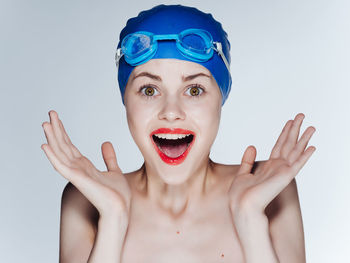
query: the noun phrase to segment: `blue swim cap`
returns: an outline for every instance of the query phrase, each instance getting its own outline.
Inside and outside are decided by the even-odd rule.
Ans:
[[[227,33],[223,29],[221,23],[215,20],[211,14],[204,13],[193,7],[189,7],[180,5],[159,5],[148,10],[140,12],[137,17],[130,18],[120,34],[118,48],[120,48],[122,41],[128,34],[140,31],[145,31],[157,34],[177,34],[187,29],[194,28],[203,29],[209,32],[212,36],[213,40],[222,44],[222,50],[229,64],[230,62],[230,44],[227,37]],[[217,52],[207,61],[203,62],[194,61],[189,58],[182,55],[176,47],[175,41],[159,41],[156,53],[151,59],[164,58],[171,58],[195,62],[205,67],[210,71],[217,83],[222,95],[222,106],[227,98],[231,89],[232,80],[230,73],[226,67],[224,62]],[[123,55],[119,61],[118,72],[118,81],[123,103],[124,105],[124,97],[125,89],[130,75],[135,66],[128,65]]]

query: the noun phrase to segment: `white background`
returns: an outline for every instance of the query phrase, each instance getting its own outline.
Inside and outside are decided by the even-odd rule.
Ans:
[[[349,262],[350,231],[349,226],[350,217],[349,208],[350,169],[348,165],[350,154],[349,124],[350,74],[350,2],[345,0],[272,1],[161,1],[33,1],[0,0],[0,134],[0,160],[1,164],[0,203],[0,262],[58,262],[60,200],[62,191],[67,181],[53,169],[40,147],[46,141],[41,124],[48,119],[48,110],[53,109],[58,112],[73,142],[100,169],[104,169],[100,148],[103,142],[109,140],[115,146],[120,167],[126,172],[139,168],[143,159],[129,132],[117,82],[117,74],[114,62],[114,54],[120,31],[125,25],[128,18],[135,16],[142,10],[150,8],[159,3],[180,3],[197,7],[203,11],[212,13],[228,33],[231,45],[233,84],[230,96],[223,108],[220,130],[212,149],[211,156],[215,162],[238,163],[245,148],[252,143],[258,149],[258,159],[266,159],[285,122],[302,111],[306,116],[302,131],[311,124],[317,129],[310,143],[318,148],[297,178],[305,231],[307,258],[308,262]]]

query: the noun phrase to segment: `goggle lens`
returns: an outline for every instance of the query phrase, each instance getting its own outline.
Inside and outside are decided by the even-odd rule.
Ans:
[[[122,45],[122,51],[128,59],[133,59],[142,55],[149,51],[152,41],[152,36],[141,34],[136,33],[134,34],[128,35],[123,41],[121,47]]]
[[[181,35],[180,38],[179,42],[182,47],[187,50],[189,50],[198,54],[205,55],[209,54],[211,50],[211,46],[210,37],[205,37],[204,38],[202,34],[194,33],[186,33],[188,34]]]
[[[182,46],[187,49],[200,53],[205,53],[207,49],[205,43],[202,38],[197,35],[191,34],[192,35],[187,35],[182,38],[181,41],[180,40]]]

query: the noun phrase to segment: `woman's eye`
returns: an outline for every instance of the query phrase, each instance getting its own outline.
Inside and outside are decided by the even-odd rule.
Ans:
[[[194,96],[199,96],[203,93],[203,89],[197,85],[196,85],[189,87],[186,92],[186,93],[190,95],[191,96],[196,97]],[[188,90],[189,93],[187,93]]]
[[[147,85],[142,87],[141,86],[140,92],[144,95],[150,97],[151,97],[158,94],[159,92],[156,90],[157,89],[149,85]]]

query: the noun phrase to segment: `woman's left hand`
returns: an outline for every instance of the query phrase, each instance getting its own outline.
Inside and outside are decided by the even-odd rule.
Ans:
[[[301,125],[305,114],[299,113],[294,120],[289,120],[283,129],[272,151],[269,159],[264,163],[262,167],[255,172],[252,171],[256,156],[256,150],[254,146],[249,146],[244,153],[239,171],[231,186],[229,191],[231,212],[235,221],[246,215],[260,215],[265,216],[265,209],[269,204],[294,178],[305,164],[316,149],[314,146],[309,146],[306,150],[309,141],[316,129],[311,126],[307,128],[298,141],[298,139]]]

